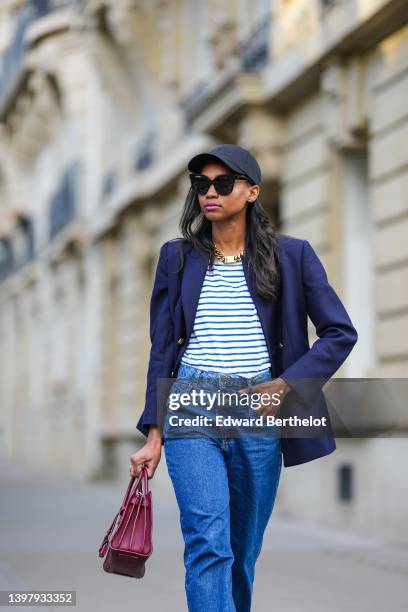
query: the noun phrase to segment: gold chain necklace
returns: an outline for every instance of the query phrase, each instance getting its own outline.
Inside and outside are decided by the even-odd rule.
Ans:
[[[237,255],[229,255],[227,256],[222,253],[215,244],[213,241],[212,244],[215,254],[219,260],[220,260],[224,263],[236,263],[241,261],[242,257],[244,254],[244,250],[243,250]]]

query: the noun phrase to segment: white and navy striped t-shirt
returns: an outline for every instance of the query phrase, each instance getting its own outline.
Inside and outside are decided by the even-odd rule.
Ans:
[[[257,311],[246,283],[242,262],[227,264],[215,259],[212,272],[207,268],[199,299],[192,333],[181,362],[204,370],[240,374],[248,378],[271,366],[263,331]]]

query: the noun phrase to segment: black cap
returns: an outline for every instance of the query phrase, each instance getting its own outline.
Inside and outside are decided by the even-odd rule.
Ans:
[[[236,172],[243,173],[247,175],[255,185],[260,185],[261,181],[261,170],[257,161],[249,151],[240,146],[232,144],[222,144],[212,149],[206,153],[202,153],[195,156],[189,161],[188,166],[189,171],[199,173],[204,165],[209,162],[220,161]]]

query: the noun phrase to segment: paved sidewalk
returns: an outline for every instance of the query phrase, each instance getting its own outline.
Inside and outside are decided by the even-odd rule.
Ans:
[[[122,499],[126,487],[101,483],[79,484],[62,476],[58,478],[26,471],[19,466],[0,459],[0,589],[59,589],[76,590],[78,612],[110,612],[119,605],[121,612],[136,612],[144,607],[152,611],[181,612],[186,610],[184,590],[183,543],[179,526],[178,510],[171,490],[151,482],[154,498],[154,552],[147,564],[145,577],[141,580],[108,574],[101,569],[103,560],[98,557],[99,545]],[[406,612],[408,597],[408,550],[393,548],[371,540],[326,529],[314,528],[273,515],[265,535],[263,550],[257,563],[253,612],[383,612],[387,610]],[[32,607],[19,609],[56,610],[62,607]],[[167,470],[163,460],[158,470]]]

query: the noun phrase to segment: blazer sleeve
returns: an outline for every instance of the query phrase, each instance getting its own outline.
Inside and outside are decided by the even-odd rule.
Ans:
[[[157,378],[163,376],[163,364],[165,355],[165,351],[171,330],[171,318],[168,297],[168,278],[167,249],[168,241],[161,246],[158,260],[150,303],[150,338],[151,344],[147,375],[147,379],[144,410],[136,426],[137,429],[147,436],[149,431],[149,424],[157,424]]]
[[[333,288],[328,281],[327,275],[322,263],[309,242],[305,239],[302,251],[302,280],[308,315],[315,326],[318,338],[309,350],[284,371],[281,376],[304,401],[309,404],[317,399],[323,385],[331,378],[348,356],[358,339],[358,335],[343,304]]]

